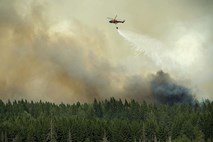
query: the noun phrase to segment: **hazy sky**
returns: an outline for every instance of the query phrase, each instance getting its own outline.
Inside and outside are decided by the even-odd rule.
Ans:
[[[60,102],[92,101],[94,97],[99,99],[106,98],[113,96],[117,98],[134,98],[142,100],[152,100],[153,91],[151,85],[152,81],[157,77],[160,69],[169,75],[173,83],[188,88],[197,99],[213,98],[213,61],[213,0],[136,0],[132,1],[128,0],[59,0],[0,0],[0,99],[6,100],[11,99],[45,100],[49,101]],[[124,24],[119,25],[119,34],[114,25],[109,23],[107,17],[113,17],[118,14],[118,18],[127,20]],[[138,51],[133,48],[138,47],[143,50],[143,54],[137,55]],[[154,46],[160,42],[160,47]]]

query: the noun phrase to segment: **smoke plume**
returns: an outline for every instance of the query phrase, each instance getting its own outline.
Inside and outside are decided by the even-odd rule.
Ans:
[[[173,78],[171,78],[169,74],[164,72],[161,70],[156,73],[152,74],[150,74],[146,77],[140,76],[135,76],[129,77],[124,88],[125,88],[123,93],[125,97],[130,99],[133,98],[139,101],[141,101],[145,100],[145,101],[153,103],[153,102],[157,103],[168,104],[193,104],[196,98],[194,97],[191,89],[185,85],[182,84]]]
[[[107,1],[84,1],[80,2],[76,1],[39,0],[35,1],[31,0],[16,1],[0,0],[0,99],[7,100],[22,99],[51,101],[59,103],[61,102],[70,103],[79,101],[82,102],[91,102],[95,98],[102,100],[110,97],[130,99],[145,100],[151,102],[167,103],[171,104],[176,103],[184,103],[193,101],[192,93],[195,88],[202,91],[202,95],[198,94],[197,96],[206,96],[211,98],[212,86],[212,49],[210,48],[212,44],[212,29],[212,20],[208,18],[213,15],[207,15],[211,9],[210,5],[196,1],[191,3],[182,1],[178,2],[173,2],[166,0],[162,2],[146,1],[129,2],[119,0],[115,2],[111,0]],[[145,53],[143,56],[133,57],[132,49],[129,49],[130,45],[119,36],[113,27],[106,21],[106,17],[114,16],[116,14],[126,20],[120,31],[128,40],[134,46],[140,47]],[[195,20],[194,16],[205,17],[201,21]],[[162,69],[165,73],[158,73]],[[208,12],[206,7],[210,7]],[[170,77],[166,77],[167,72]],[[141,16],[137,17],[140,12]],[[158,81],[164,78],[163,81]]]
[[[157,99],[158,102],[168,104],[182,103],[187,104],[191,104],[195,101],[194,100],[191,90],[183,86],[178,84],[173,80],[170,78],[169,74],[165,73],[162,71],[158,71],[157,74],[152,76],[153,79],[151,81],[151,88],[153,97]]]

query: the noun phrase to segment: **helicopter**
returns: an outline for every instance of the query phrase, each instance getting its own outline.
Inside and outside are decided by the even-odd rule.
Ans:
[[[124,23],[126,21],[124,20],[119,20],[115,19],[117,18],[117,14],[115,17],[115,18],[106,17],[108,18],[106,19],[110,19],[109,23],[116,24],[120,23]],[[115,28],[118,29],[118,27]]]

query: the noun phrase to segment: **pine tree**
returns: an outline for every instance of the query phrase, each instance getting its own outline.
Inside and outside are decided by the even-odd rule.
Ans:
[[[50,130],[47,136],[47,141],[50,142],[57,142],[56,138],[56,134],[54,128],[54,126],[51,118],[50,126]]]
[[[4,142],[8,142],[8,139],[7,132],[5,132],[4,141]]]
[[[103,141],[101,142],[109,142],[107,139],[106,135],[106,131],[104,131]]]
[[[191,142],[191,140],[185,135],[183,135],[178,137],[174,140],[172,141],[174,142]]]
[[[2,130],[1,133],[1,142],[4,142],[4,134]]]
[[[143,124],[142,137],[143,138],[141,138],[143,142],[146,142],[146,135],[145,126],[143,122]]]
[[[154,142],[157,142],[157,138],[155,133],[154,136]]]
[[[169,136],[167,141],[170,142],[171,142],[171,136]]]
[[[88,138],[86,138],[84,142],[90,142],[90,139]]]
[[[72,135],[69,129],[67,142],[72,142]]]
[[[96,102],[98,101],[95,99],[93,105],[95,115],[99,118],[102,118],[103,116],[103,112],[102,107],[100,102]]]
[[[21,140],[19,135],[16,135],[15,138],[12,139],[12,142],[21,142]]]

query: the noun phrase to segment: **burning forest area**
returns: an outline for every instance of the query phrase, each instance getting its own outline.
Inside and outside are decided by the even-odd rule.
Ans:
[[[213,78],[212,74],[213,70],[213,31],[213,2],[209,0],[181,0],[177,1],[165,0],[159,1],[151,0],[135,1],[119,0],[115,1],[85,0],[80,1],[70,0],[59,1],[55,0],[27,0],[17,1],[0,0],[0,142],[109,142],[181,142],[185,141],[202,142],[213,142]]]

